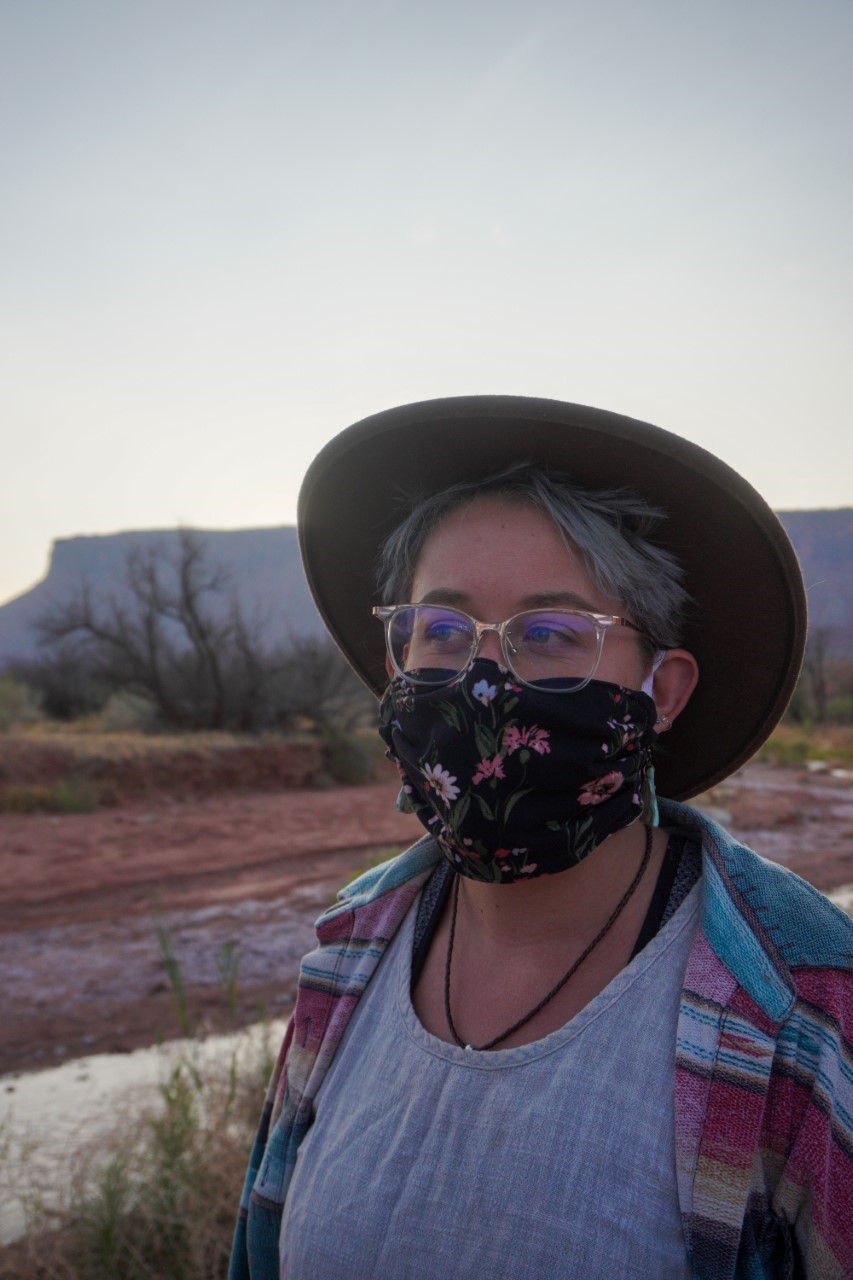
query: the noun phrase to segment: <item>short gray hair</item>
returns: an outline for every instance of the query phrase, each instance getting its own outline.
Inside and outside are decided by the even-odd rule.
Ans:
[[[585,569],[597,587],[620,601],[630,619],[652,639],[654,649],[681,645],[685,616],[691,600],[683,585],[683,570],[674,556],[648,538],[666,516],[630,489],[586,489],[568,476],[530,463],[521,463],[481,480],[459,482],[425,498],[411,500],[411,511],[381,546],[377,575],[383,601],[392,604],[407,602],[419,556],[427,538],[448,513],[483,495],[503,495],[541,509],[554,521],[564,540],[579,552]]]

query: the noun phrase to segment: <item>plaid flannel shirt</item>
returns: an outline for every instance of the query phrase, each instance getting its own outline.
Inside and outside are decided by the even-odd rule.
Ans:
[[[693,809],[662,801],[663,824],[684,829],[703,845],[702,920],[689,957],[680,1006],[674,1086],[677,1187],[690,1266],[696,1280],[833,1280],[853,1277],[853,923],[824,897],[788,871],[757,856]],[[269,1090],[252,1154],[236,1231],[229,1280],[278,1280],[280,1220],[299,1145],[312,1122],[314,1100],[358,1000],[397,929],[441,855],[428,837],[400,856],[356,880],[317,922],[318,947],[303,960],[296,1003]]]

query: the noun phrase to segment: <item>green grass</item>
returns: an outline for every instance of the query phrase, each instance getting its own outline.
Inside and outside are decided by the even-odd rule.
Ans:
[[[208,1280],[225,1276],[238,1203],[255,1124],[260,1110],[269,1061],[265,1054],[252,1063],[236,1062],[233,1069],[239,1086],[234,1089],[230,1070],[215,1072],[187,1059],[171,1069],[159,1087],[160,1105],[117,1127],[115,1135],[101,1150],[77,1155],[68,1193],[60,1207],[49,1207],[30,1195],[26,1236],[5,1250],[0,1273],[6,1280],[52,1280],[61,1276],[76,1280]]]
[[[26,785],[8,786],[0,791],[0,812],[26,814],[42,813],[61,814],[76,814],[91,813],[103,806],[116,802],[111,787],[98,784],[87,778],[72,775],[47,785]]]
[[[46,1205],[36,1190],[27,1187],[27,1167],[10,1169],[5,1151],[4,1181],[27,1206],[27,1233],[0,1254],[1,1280],[213,1280],[226,1274],[237,1208],[252,1141],[276,1047],[263,1035],[259,1047],[245,1038],[215,1068],[196,1037],[175,1065],[168,1066],[160,1085],[158,1104],[132,1117],[117,1118],[115,1133],[96,1150],[77,1154],[67,1193],[59,1207]],[[181,974],[169,933],[158,925],[161,954],[183,1025],[192,1033]],[[216,958],[228,1009],[236,1006],[237,950],[229,946]]]
[[[806,760],[824,761],[827,765],[845,768],[853,766],[853,726],[826,725],[809,728],[800,725],[782,724],[774,732],[755,757],[760,761],[782,767],[789,766],[795,767],[803,765]]]

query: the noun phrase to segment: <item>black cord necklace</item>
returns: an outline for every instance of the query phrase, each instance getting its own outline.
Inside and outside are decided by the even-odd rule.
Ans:
[[[527,1023],[556,996],[611,929],[636,891],[648,866],[651,854],[653,829],[649,825],[646,829],[646,842],[642,862],[631,884],[603,927],[563,976],[534,1007],[505,1030],[485,1044],[476,1047],[467,1043],[459,1036],[453,1021],[450,1005],[450,989],[451,967],[457,915],[460,875],[456,875],[454,880],[451,917],[445,970],[444,1001],[447,1024],[454,1041],[459,1047],[469,1050],[476,1048],[479,1052],[489,1050]]]

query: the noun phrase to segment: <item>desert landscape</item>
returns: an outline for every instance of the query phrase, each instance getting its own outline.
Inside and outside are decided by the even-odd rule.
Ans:
[[[291,1000],[299,956],[310,947],[312,922],[341,885],[367,865],[402,848],[420,833],[415,819],[394,810],[396,786],[391,780],[367,786],[245,794],[231,792],[180,802],[151,797],[90,814],[0,815],[0,965],[4,974],[4,1016],[0,1030],[0,1073],[51,1065],[84,1054],[124,1051],[180,1035],[182,1027],[163,955],[165,938],[178,964],[194,1029],[217,1029],[283,1013]]]
[[[416,819],[395,811],[396,785],[390,772],[365,786],[310,785],[295,789],[249,791],[223,788],[177,800],[162,788],[91,813],[0,814],[0,962],[4,976],[4,1018],[0,1027],[0,1074],[44,1067],[87,1054],[126,1051],[181,1034],[181,1017],[167,970],[174,961],[194,1031],[244,1025],[263,1016],[285,1017],[292,1000],[298,961],[311,944],[313,920],[347,880],[372,863],[399,850],[421,833]],[[758,852],[781,863],[844,903],[853,896],[853,773],[818,761],[780,767],[754,762],[698,802]]]
[[[58,540],[45,581],[0,608],[0,735],[0,946],[6,1015],[0,1028],[0,1074],[51,1066],[86,1055],[125,1051],[188,1033],[199,1034],[288,1015],[300,955],[312,945],[312,922],[345,881],[420,835],[417,821],[394,810],[397,783],[372,727],[373,702],[329,642],[317,637],[322,623],[307,598],[293,529],[211,532],[165,531]],[[782,512],[811,584],[812,641],[788,719],[757,759],[698,802],[761,854],[777,860],[842,901],[853,880],[853,761],[848,611],[851,512]],[[258,599],[286,601],[290,618],[257,615]],[[78,632],[89,637],[89,647],[62,648]],[[157,641],[150,653],[141,643],[145,621]],[[825,602],[833,602],[832,627],[819,622]],[[160,583],[153,604],[146,583]],[[225,627],[222,618],[255,620]]]
[[[5,1015],[0,1026],[0,1064],[7,1119],[0,1239],[0,1273],[14,1280],[93,1274],[86,1259],[108,1257],[108,1275],[225,1275],[236,1203],[265,1081],[293,999],[299,959],[312,945],[312,923],[343,883],[420,836],[416,818],[396,812],[396,779],[388,763],[376,757],[363,785],[336,784],[317,741],[266,743],[226,738],[112,736],[64,733],[55,730],[0,738],[0,943]],[[853,912],[853,781],[847,732],[816,753],[798,735],[696,801],[760,853],[786,865]],[[162,1233],[175,1194],[184,1206],[178,1238]],[[145,1256],[148,1270],[134,1271],[127,1259]],[[215,1036],[252,1025],[251,1037]],[[192,1174],[201,1159],[205,1173],[200,1186]]]

